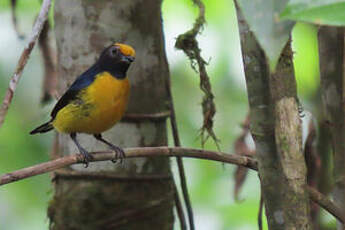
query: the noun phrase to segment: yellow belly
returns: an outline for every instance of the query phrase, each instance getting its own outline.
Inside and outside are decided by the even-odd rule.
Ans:
[[[129,94],[129,87],[130,89],[128,78],[122,79],[117,79],[106,72],[98,75],[93,83],[85,89],[80,92],[80,96],[81,100],[76,100],[67,105],[58,112],[55,119],[53,121],[53,127],[60,132],[71,133],[73,132],[95,134],[104,132],[112,127],[122,118],[127,106]]]

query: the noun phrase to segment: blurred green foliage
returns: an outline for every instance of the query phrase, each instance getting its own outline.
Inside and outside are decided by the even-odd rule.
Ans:
[[[241,132],[240,124],[246,116],[248,107],[239,41],[238,31],[233,2],[226,0],[218,0],[216,5],[213,0],[205,0],[207,24],[199,38],[203,57],[209,61],[208,69],[216,99],[217,113],[215,123],[215,131],[221,141],[221,149],[225,152],[233,153],[233,142]],[[223,230],[228,229],[256,229],[258,207],[260,194],[259,183],[255,172],[250,172],[241,194],[242,202],[236,203],[233,199],[234,182],[233,178],[234,166],[200,160],[186,159],[186,169],[191,197],[195,212],[197,229]],[[27,133],[38,124],[48,118],[53,103],[42,108],[40,104],[42,63],[36,48],[25,70],[4,126],[0,130],[0,174],[48,160],[50,148],[54,134],[31,136]],[[173,93],[176,108],[179,129],[183,146],[200,148],[199,130],[202,124],[201,103],[202,94],[199,89],[199,77],[190,67],[190,63],[183,53],[174,49],[175,38],[191,27],[198,12],[189,0],[164,0],[163,5],[163,14],[167,53],[171,70]],[[23,229],[43,230],[47,228],[46,208],[52,193],[49,175],[43,175],[0,187],[0,229],[12,230]],[[293,32],[294,51],[296,52],[295,66],[300,95],[308,97],[316,92],[319,84],[316,36],[316,28],[306,24],[297,24]],[[0,1],[0,97],[2,98],[25,42],[17,39],[12,27],[9,1]],[[35,17],[39,10],[39,0],[19,0],[17,11],[19,26],[28,36]],[[215,144],[209,141],[205,148],[216,150]],[[172,170],[177,173],[175,162]]]
[[[298,90],[299,94],[308,98],[312,98],[317,91],[319,87],[320,80],[319,63],[318,49],[317,40],[317,27],[311,24],[303,23],[297,23],[294,28],[292,32],[292,40],[293,38],[292,48],[294,52],[294,68],[297,82]]]
[[[313,23],[314,24],[320,25],[345,26],[345,13],[344,15],[345,7],[345,2],[342,0],[290,0],[283,12],[281,13],[281,17],[284,19]]]

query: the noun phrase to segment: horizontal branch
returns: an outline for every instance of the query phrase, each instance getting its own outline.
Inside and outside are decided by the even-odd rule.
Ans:
[[[129,148],[125,149],[126,158],[162,156],[173,157],[182,157],[195,158],[215,161],[243,166],[257,171],[257,161],[249,157],[206,150],[180,147],[141,147],[139,148]],[[83,163],[83,157],[79,154],[75,154],[62,157],[58,159],[39,164],[9,173],[0,176],[0,186],[37,175],[47,173],[74,164],[79,164]],[[343,223],[345,223],[345,217],[337,205],[335,204],[324,195],[320,193],[313,188],[307,186],[307,190],[311,199]],[[91,153],[93,158],[91,162],[112,160],[115,156],[115,153],[110,151],[98,152]]]
[[[163,147],[143,147],[141,148],[128,148],[124,150],[127,158],[140,157],[165,156],[179,156],[212,160],[227,163],[233,164],[240,165],[256,170],[257,169],[257,165],[256,161],[250,158],[231,154],[228,154],[211,151],[196,149],[175,147],[177,148]],[[41,174],[49,172],[74,164],[83,163],[83,157],[79,154],[73,154],[75,155],[70,155],[54,160],[29,167],[5,174],[0,177],[0,185],[6,184],[30,177]],[[109,151],[107,152],[99,152],[91,153],[93,158],[90,162],[98,161],[102,161],[111,160],[115,158],[114,152]]]

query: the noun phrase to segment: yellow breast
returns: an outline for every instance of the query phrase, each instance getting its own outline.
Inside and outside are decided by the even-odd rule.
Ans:
[[[53,122],[53,126],[59,131],[69,133],[73,132],[94,134],[101,133],[109,129],[117,123],[122,117],[126,109],[128,101],[130,85],[129,84],[128,78],[122,79],[117,79],[107,72],[105,72],[97,75],[95,80],[91,85],[84,89],[79,94],[80,100],[77,100],[67,105],[58,112]]]

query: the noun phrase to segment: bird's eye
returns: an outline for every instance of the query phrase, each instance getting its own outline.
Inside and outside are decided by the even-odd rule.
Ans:
[[[114,57],[117,56],[118,50],[118,48],[116,47],[112,47],[110,50],[110,56]]]

